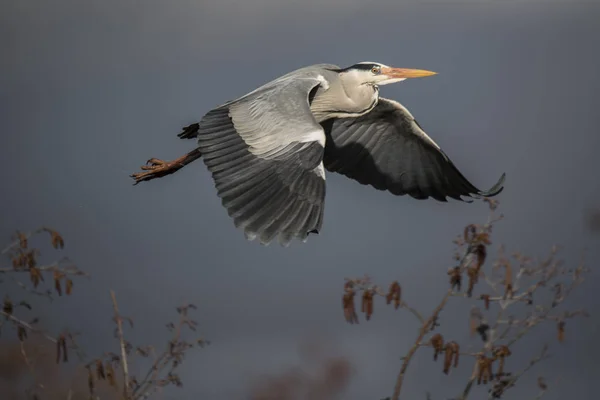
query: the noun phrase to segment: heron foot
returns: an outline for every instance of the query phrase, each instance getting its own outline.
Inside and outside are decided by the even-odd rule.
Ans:
[[[144,172],[140,172],[129,175],[134,179],[136,185],[140,182],[162,177],[166,175],[171,174],[175,172],[184,166],[180,159],[175,160],[171,161],[166,161],[155,158],[150,158],[146,163],[146,164],[140,167]]]
[[[145,172],[140,172],[130,175],[135,181],[134,185],[140,182],[162,177],[173,173],[201,157],[200,149],[197,148],[182,156],[172,161],[164,161],[156,158],[152,158],[147,161],[145,165],[140,168]]]

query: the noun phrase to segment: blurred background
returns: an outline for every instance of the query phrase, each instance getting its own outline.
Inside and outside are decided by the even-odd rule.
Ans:
[[[340,300],[344,278],[368,274],[385,286],[397,278],[408,303],[428,314],[439,302],[447,286],[446,269],[453,265],[453,239],[467,223],[485,222],[488,212],[484,203],[419,201],[373,190],[341,176],[329,174],[324,227],[320,235],[286,249],[246,241],[221,206],[209,174],[200,161],[171,176],[132,187],[131,175],[151,156],[170,160],[192,149],[192,143],[176,139],[181,127],[198,121],[207,110],[294,69],[317,62],[346,66],[368,59],[399,67],[431,69],[440,75],[384,87],[380,95],[402,102],[463,172],[477,187],[488,188],[506,171],[507,179],[499,210],[507,216],[494,230],[493,243],[536,257],[544,257],[552,244],[561,244],[566,263],[577,264],[584,249],[591,268],[600,258],[591,211],[600,206],[598,108],[600,104],[600,3],[593,1],[408,1],[308,0],[293,3],[268,0],[172,1],[4,1],[0,3],[0,179],[2,183],[0,238],[7,243],[16,229],[29,230],[43,224],[58,230],[66,239],[65,253],[93,278],[76,282],[75,297],[48,304],[42,299],[34,299],[48,316],[44,322],[56,330],[66,326],[82,332],[80,342],[91,355],[118,346],[112,335],[109,289],[115,289],[123,313],[136,321],[130,339],[144,343],[162,343],[167,336],[164,324],[175,317],[175,307],[185,300],[198,305],[199,332],[212,341],[211,347],[189,355],[181,372],[184,388],[166,393],[165,398],[243,398],[258,377],[304,364],[304,343],[318,343],[348,361],[353,373],[343,397],[347,399],[378,399],[391,394],[401,358],[416,338],[419,325],[411,314],[376,303],[373,320],[353,327],[344,322]],[[570,308],[588,307],[592,318],[568,323],[566,342],[552,347],[553,359],[537,366],[512,394],[532,399],[537,392],[535,377],[543,374],[552,388],[544,398],[563,399],[577,389],[579,399],[593,398],[598,371],[600,321],[593,310],[600,282],[595,272],[567,303]],[[458,395],[472,370],[469,361],[446,377],[426,349],[413,360],[403,391],[405,398],[424,399],[427,390],[435,400]],[[466,302],[454,298],[439,320],[453,339],[470,344]],[[544,340],[555,342],[555,328],[550,324],[519,344],[524,351],[507,364],[522,365]]]

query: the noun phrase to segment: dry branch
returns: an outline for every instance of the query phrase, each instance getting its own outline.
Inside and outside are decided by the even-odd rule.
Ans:
[[[126,346],[123,333],[122,322],[122,318],[119,312],[116,296],[113,290],[110,290],[110,294],[113,306],[115,322],[117,326],[118,337],[120,345],[121,355],[121,363],[123,371],[124,387],[124,395],[127,400],[131,398],[130,390],[129,377],[129,370],[127,358]]]
[[[400,287],[398,281],[391,284],[389,293],[385,293],[367,277],[355,279],[346,279],[345,285],[344,310],[350,323],[358,322],[353,303],[354,294],[361,291],[387,298],[386,304],[395,303],[396,307],[409,309],[421,324],[417,339],[403,359],[391,400],[399,400],[404,376],[415,353],[421,347],[430,347],[434,349],[433,362],[438,361],[440,354],[444,354],[443,373],[448,374],[451,368],[457,366],[459,357],[467,356],[473,359],[473,371],[462,394],[456,399],[466,400],[475,384],[489,386],[490,398],[498,398],[515,385],[516,381],[535,364],[547,358],[545,349],[542,355],[533,358],[527,368],[516,374],[507,371],[506,360],[514,351],[514,344],[540,324],[549,322],[555,324],[559,343],[566,339],[566,320],[581,316],[588,316],[585,310],[557,312],[557,307],[565,302],[568,297],[584,280],[584,276],[589,271],[582,262],[574,268],[565,267],[562,261],[557,259],[558,247],[553,246],[548,257],[538,261],[517,253],[507,256],[502,245],[495,262],[491,263],[491,272],[485,269],[494,224],[502,219],[502,215],[496,215],[497,201],[485,199],[490,209],[490,215],[485,225],[469,224],[454,242],[458,247],[454,257],[458,264],[446,270],[450,288],[440,304],[426,321],[422,314],[395,297],[394,290]],[[464,352],[456,341],[447,340],[438,332],[426,339],[427,333],[440,324],[439,316],[450,297],[463,299],[473,304],[469,320],[469,331],[480,338],[483,343],[479,350]],[[465,292],[461,291],[465,277],[469,280]],[[551,304],[545,304],[542,299],[551,296]],[[515,305],[521,306],[516,314],[511,312]],[[540,387],[539,399],[547,391]],[[373,312],[372,306],[367,313],[367,321]],[[518,311],[524,310],[524,315],[519,316]],[[493,318],[489,317],[488,313],[495,314]],[[481,293],[474,295],[480,289]]]
[[[404,358],[400,371],[397,378],[392,398],[392,400],[398,400],[403,383],[405,374],[411,360],[417,350],[425,335],[433,329],[434,325],[438,318],[439,314],[446,304],[452,292],[450,289],[428,319],[421,327],[417,339]]]
[[[28,390],[28,397],[39,399],[45,398],[43,391],[47,389],[36,379],[44,374],[36,370],[35,358],[26,352],[24,344],[28,339],[30,333],[36,333],[51,343],[55,350],[55,363],[64,363],[68,361],[69,350],[75,349],[85,369],[86,384],[90,399],[99,399],[98,382],[103,381],[113,390],[123,384],[123,398],[127,400],[146,399],[162,388],[170,385],[181,386],[182,382],[176,373],[177,368],[182,364],[185,353],[191,348],[202,347],[209,344],[205,339],[198,339],[189,342],[183,339],[183,329],[196,330],[197,323],[188,316],[189,311],[196,308],[192,303],[177,308],[180,318],[177,326],[171,323],[167,325],[172,332],[172,337],[169,341],[164,352],[157,358],[153,346],[133,346],[125,340],[123,330],[123,321],[133,322],[120,314],[118,303],[114,292],[110,291],[116,326],[116,333],[120,346],[119,354],[108,352],[98,358],[85,362],[84,357],[75,340],[75,334],[66,331],[54,336],[35,326],[39,318],[28,321],[18,313],[23,309],[32,310],[32,305],[25,301],[14,301],[6,296],[0,311],[0,330],[6,325],[14,327],[21,346],[20,354],[34,381],[35,387]],[[13,283],[25,290],[27,294],[41,296],[51,300],[54,293],[60,296],[72,294],[74,287],[73,276],[88,276],[65,258],[46,264],[40,263],[40,250],[30,247],[33,236],[46,232],[50,237],[50,245],[55,249],[63,249],[65,240],[56,231],[43,227],[29,233],[17,232],[13,241],[0,252],[10,260],[10,266],[0,265],[0,278],[6,277],[11,279],[0,280],[0,283]],[[145,361],[138,365],[133,365],[135,356],[140,356],[140,360],[155,357],[144,379],[140,382],[131,374],[132,368],[137,369],[149,363]],[[69,389],[60,398],[77,398],[82,394]],[[49,285],[45,291],[39,290],[45,285]],[[18,279],[26,276],[29,281]],[[122,375],[117,375],[120,367]]]

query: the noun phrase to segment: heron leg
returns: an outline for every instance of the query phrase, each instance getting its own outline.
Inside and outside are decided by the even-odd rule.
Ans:
[[[200,149],[196,149],[182,156],[171,161],[166,161],[155,158],[150,159],[140,168],[145,172],[140,172],[129,175],[134,179],[136,185],[140,182],[162,177],[174,173],[185,166],[201,157]]]

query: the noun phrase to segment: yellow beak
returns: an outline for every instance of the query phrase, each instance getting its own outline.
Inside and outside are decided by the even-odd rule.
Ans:
[[[397,68],[382,68],[381,73],[393,79],[396,78],[415,78],[431,76],[438,73],[426,70],[415,69]]]

